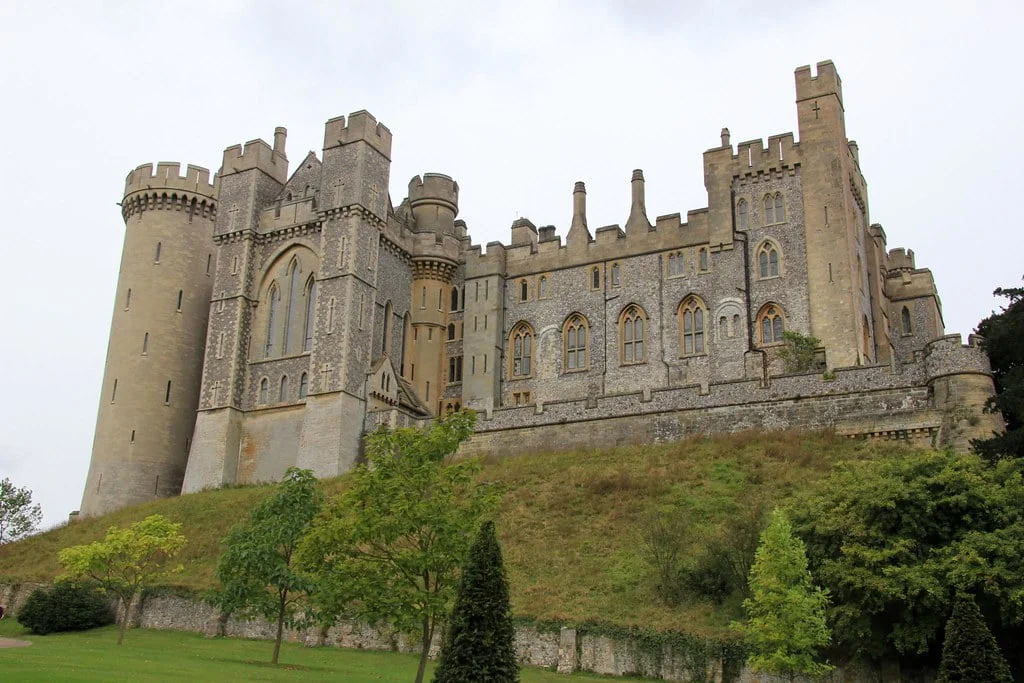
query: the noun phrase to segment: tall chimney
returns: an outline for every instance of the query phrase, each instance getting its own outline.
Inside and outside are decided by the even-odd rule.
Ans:
[[[285,146],[287,134],[286,128],[280,126],[275,128],[273,149],[274,153],[283,157],[286,157],[285,150]]]
[[[652,228],[646,215],[645,196],[645,183],[642,169],[637,169],[633,171],[631,183],[631,192],[632,196],[630,213],[625,226],[627,235],[644,233]]]
[[[573,194],[573,215],[571,225],[566,237],[566,243],[567,245],[578,240],[584,243],[588,243],[592,241],[592,237],[587,226],[586,211],[586,191],[584,182],[580,181],[575,183]]]

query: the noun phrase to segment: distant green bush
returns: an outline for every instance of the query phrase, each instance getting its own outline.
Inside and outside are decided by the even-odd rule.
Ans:
[[[57,632],[86,630],[114,623],[114,615],[107,600],[93,587],[73,582],[61,582],[48,589],[42,588],[35,590],[18,612],[16,620],[32,632],[41,635]]]

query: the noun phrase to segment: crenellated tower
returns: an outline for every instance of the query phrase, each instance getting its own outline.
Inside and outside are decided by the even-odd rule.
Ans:
[[[180,493],[196,418],[214,266],[212,234],[216,213],[217,181],[211,182],[209,170],[189,165],[183,177],[178,163],[158,163],[155,173],[151,164],[142,165],[128,174],[121,206],[126,229],[91,461],[81,508],[82,516],[98,515],[122,507]]]
[[[416,246],[412,259],[413,275],[410,313],[411,337],[407,339],[405,376],[411,382],[426,405],[436,414],[448,379],[445,357],[446,332],[451,288],[459,261],[459,240],[454,222],[458,212],[458,183],[444,174],[427,173],[422,177],[416,176],[409,183],[409,203],[414,219]]]

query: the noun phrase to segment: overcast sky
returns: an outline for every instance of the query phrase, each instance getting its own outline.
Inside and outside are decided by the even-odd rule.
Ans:
[[[271,141],[275,125],[288,127],[288,155],[294,165],[322,145],[324,120],[366,108],[394,132],[391,196],[399,203],[413,174],[446,172],[460,183],[460,210],[476,242],[509,241],[509,226],[518,215],[568,231],[573,181],[587,181],[589,226],[626,223],[632,168],[645,169],[649,217],[706,206],[701,152],[719,144],[719,130],[728,125],[734,142],[796,130],[793,70],[831,58],[843,79],[848,135],[859,142],[861,166],[869,184],[871,220],[884,226],[891,247],[914,248],[918,266],[931,268],[938,283],[948,332],[967,333],[997,305],[992,289],[1019,284],[1024,271],[1019,200],[1022,97],[1020,43],[1021,2],[819,2],[523,1],[515,2],[303,2],[8,2],[0,3],[0,125],[6,266],[0,270],[6,302],[0,345],[6,369],[0,400],[0,475],[34,491],[49,526],[79,507],[90,454],[124,228],[118,206],[126,173],[139,164],[168,159],[218,169],[223,148],[258,137]]]

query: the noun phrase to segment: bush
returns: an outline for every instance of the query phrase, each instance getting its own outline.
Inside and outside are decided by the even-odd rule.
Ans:
[[[18,612],[17,620],[32,632],[41,635],[55,632],[85,630],[113,623],[114,615],[107,600],[93,587],[70,582],[61,582],[48,589],[38,589],[32,593]]]

